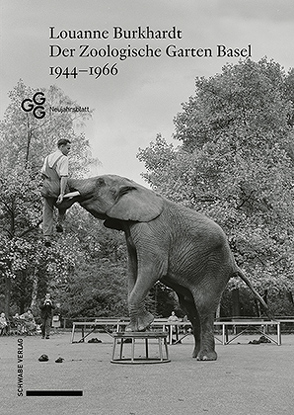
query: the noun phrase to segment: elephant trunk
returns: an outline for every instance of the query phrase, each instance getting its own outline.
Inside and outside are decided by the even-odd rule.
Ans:
[[[94,177],[89,179],[68,179],[68,185],[70,192],[78,191],[80,193],[81,197],[85,197],[85,196],[90,194],[93,192],[95,185],[95,181]]]

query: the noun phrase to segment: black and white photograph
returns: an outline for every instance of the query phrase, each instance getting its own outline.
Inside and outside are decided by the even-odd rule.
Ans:
[[[4,415],[25,414],[129,415],[228,414],[248,415],[293,414],[294,349],[294,46],[294,3],[290,0],[2,0],[0,6],[0,410]]]

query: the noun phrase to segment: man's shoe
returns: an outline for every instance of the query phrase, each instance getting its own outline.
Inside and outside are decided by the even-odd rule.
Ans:
[[[63,228],[61,224],[57,223],[56,226],[56,230],[58,233],[62,233],[63,232]]]
[[[46,339],[49,339],[51,337],[47,336],[46,335]]]

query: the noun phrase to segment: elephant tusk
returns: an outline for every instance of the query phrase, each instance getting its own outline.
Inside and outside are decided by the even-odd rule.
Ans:
[[[64,200],[66,198],[71,198],[76,197],[81,195],[79,191],[76,191],[68,193],[63,196]]]

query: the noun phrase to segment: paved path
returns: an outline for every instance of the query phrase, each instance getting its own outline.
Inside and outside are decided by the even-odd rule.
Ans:
[[[242,344],[232,344],[227,346],[217,345],[218,358],[217,362],[199,362],[191,358],[193,343],[191,336],[187,337],[182,344],[170,346],[171,363],[148,365],[119,365],[110,363],[112,348],[112,339],[105,334],[95,334],[103,343],[70,344],[70,333],[53,335],[48,341],[36,336],[23,338],[23,375],[24,391],[35,389],[68,389],[83,390],[83,397],[17,397],[17,355],[22,338],[16,337],[0,337],[0,413],[4,415],[20,414],[39,415],[43,413],[55,415],[75,414],[80,415],[148,415],[153,414],[170,415],[186,414],[235,415],[293,414],[294,400],[294,335],[282,335],[282,347],[271,344],[251,345],[247,343],[258,336],[242,336],[239,340]],[[50,360],[45,363],[38,362],[38,357],[43,353],[47,354]],[[61,365],[54,362],[59,356],[65,359]]]

